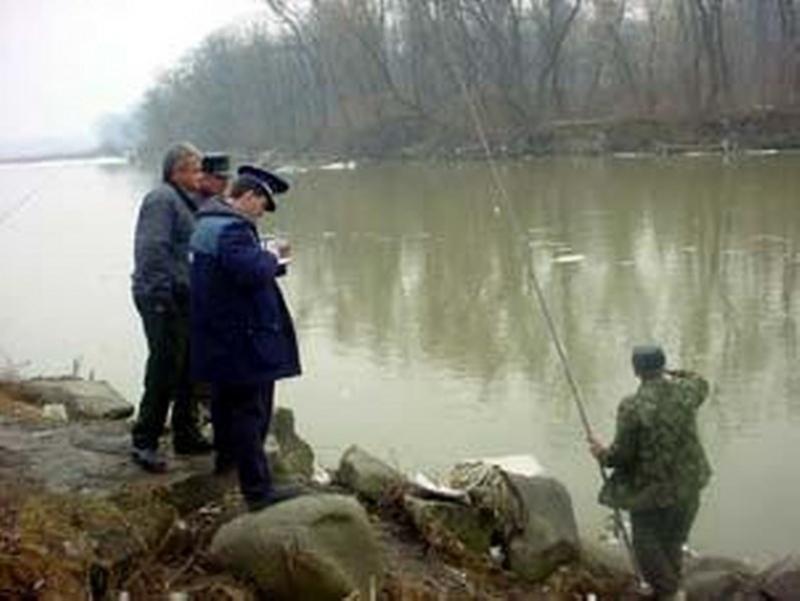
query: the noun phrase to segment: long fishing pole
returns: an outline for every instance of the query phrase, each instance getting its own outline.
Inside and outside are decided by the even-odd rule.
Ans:
[[[15,214],[27,205],[31,201],[37,197],[38,188],[33,190],[32,190],[22,196],[7,210],[0,215],[0,226],[11,218]]]
[[[506,220],[512,232],[512,238],[525,243],[510,196],[502,182],[476,103],[470,93],[462,73],[453,62],[453,70],[466,102],[473,124],[486,158],[494,185],[497,190],[504,205]],[[529,280],[533,285],[540,310],[546,323],[552,341],[555,347],[567,381],[573,396],[587,438],[591,438],[593,434],[581,392],[574,375],[564,347],[553,319],[532,260],[524,260],[524,265]],[[636,559],[628,533],[619,509],[614,506],[613,511],[617,532],[620,533],[634,571],[638,579],[642,580],[641,570]],[[602,465],[598,461],[598,467],[604,484],[608,483],[608,476]],[[452,62],[453,57],[446,34],[441,36]],[[526,253],[530,248],[525,244]]]

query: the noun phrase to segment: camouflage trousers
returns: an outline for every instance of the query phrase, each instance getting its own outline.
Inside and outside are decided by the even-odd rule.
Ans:
[[[644,578],[653,589],[656,599],[668,599],[680,588],[682,573],[682,551],[699,508],[699,494],[688,500],[669,507],[647,510],[631,511],[632,539],[635,555]]]

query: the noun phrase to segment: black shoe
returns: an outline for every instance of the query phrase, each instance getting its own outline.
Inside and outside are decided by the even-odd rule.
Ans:
[[[147,448],[133,447],[131,455],[134,462],[146,471],[153,473],[165,473],[167,470],[167,462],[158,454],[157,450]]]
[[[226,475],[236,470],[236,463],[234,459],[226,455],[220,455],[218,452],[215,457],[213,473],[216,475]]]
[[[213,445],[198,433],[197,435],[175,438],[173,440],[173,449],[176,455],[204,455],[213,452]]]
[[[308,492],[302,487],[294,485],[285,485],[283,486],[274,486],[264,498],[252,501],[247,501],[248,510],[251,512],[256,512],[279,503],[302,496]]]

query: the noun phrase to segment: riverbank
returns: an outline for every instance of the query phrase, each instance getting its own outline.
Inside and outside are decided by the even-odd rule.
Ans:
[[[492,158],[517,158],[555,156],[676,156],[706,154],[734,157],[751,153],[761,154],[800,150],[800,113],[766,109],[722,116],[711,119],[660,119],[654,118],[622,119],[563,120],[544,123],[535,127],[486,132]],[[276,166],[289,165],[332,165],[336,168],[345,168],[363,161],[400,160],[428,160],[432,161],[481,160],[486,158],[486,149],[474,132],[454,131],[439,131],[436,135],[406,146],[377,146],[368,140],[354,143],[348,152],[314,149],[298,152],[285,149],[264,149],[260,150],[233,148],[227,151],[244,161],[252,161]],[[0,157],[0,165],[22,165],[37,163],[80,161],[129,162],[155,167],[161,159],[160,155],[143,155],[133,151],[117,156],[93,150],[74,153],[39,153],[16,157],[8,156]]]
[[[700,153],[734,156],[748,152],[800,150],[800,113],[765,108],[745,113],[736,113],[710,118],[661,119],[657,118],[566,120],[547,122],[531,127],[486,131],[486,140],[493,158],[520,158],[536,156],[597,156],[621,154],[672,156]],[[378,145],[367,139],[354,143],[350,151],[337,153],[312,150],[301,154],[281,150],[258,153],[244,151],[240,153],[252,159],[260,159],[275,165],[308,162],[316,163],[331,161],[404,159],[409,160],[470,160],[486,158],[486,149],[475,131],[443,131],[412,144],[404,146]]]
[[[552,121],[530,126],[485,131],[492,158],[516,158],[558,156],[611,156],[615,155],[676,156],[698,154],[715,154],[731,157],[743,154],[800,150],[800,112],[764,108],[748,112],[733,113],[712,118],[674,118],[580,119]],[[486,159],[486,150],[475,130],[438,129],[410,144],[377,143],[386,137],[384,130],[391,131],[394,125],[389,121],[383,126],[353,141],[345,152],[323,144],[300,151],[284,148],[257,149],[233,147],[225,150],[241,161],[262,163],[274,167],[324,165],[345,166],[362,162],[377,162],[385,160],[430,161],[481,160]],[[138,151],[127,152],[126,160],[155,168],[160,162],[162,149],[149,149],[156,154]]]
[[[247,578],[220,565],[208,549],[220,527],[246,515],[234,478],[211,475],[211,458],[171,459],[170,473],[164,476],[145,474],[128,460],[129,426],[125,420],[74,412],[76,394],[85,381],[65,379],[4,384],[0,385],[0,496],[0,597],[48,599],[64,598],[135,599],[184,594],[189,598],[254,599],[261,593]],[[312,483],[309,447],[295,433],[291,414],[281,409],[275,419],[276,448],[270,450],[275,472],[285,479],[304,481],[321,498],[356,495],[364,503],[384,561],[379,598],[384,599],[548,599],[553,591],[569,596],[577,590],[620,591],[627,585],[627,577],[576,559],[566,563],[540,583],[532,583],[444,538],[427,540],[410,520],[396,489],[371,500],[342,485]],[[92,388],[93,409],[104,406],[96,387]]]
[[[252,515],[246,513],[233,476],[212,476],[210,458],[172,458],[168,475],[151,475],[138,470],[128,459],[129,426],[112,391],[103,384],[66,378],[0,384],[0,508],[0,597],[45,599],[68,598],[117,599],[164,598],[177,593],[177,598],[256,599],[275,586],[284,586],[284,598],[300,598],[310,572],[327,583],[324,565],[345,559],[324,559],[331,544],[357,548],[356,565],[337,565],[334,572],[347,574],[371,564],[370,593],[346,598],[413,599],[638,599],[633,578],[618,547],[579,539],[568,491],[555,479],[518,467],[532,462],[518,459],[500,470],[471,465],[456,467],[453,479],[462,489],[421,486],[357,447],[348,448],[330,482],[314,478],[313,450],[296,432],[291,412],[281,408],[275,415],[274,435],[267,445],[277,475],[284,480],[304,483],[310,494]],[[791,599],[799,590],[800,563],[790,558],[761,571],[729,559],[695,558],[686,563],[691,599],[729,599],[734,592],[744,599]],[[265,543],[258,531],[267,523],[269,532],[284,532],[287,518],[300,520],[310,502],[322,516],[277,536],[282,559],[263,573],[270,551],[243,554],[263,558],[255,569],[229,548]],[[351,530],[350,510],[363,515],[365,531]],[[373,553],[361,553],[361,545],[374,545]],[[320,535],[317,524],[329,524]]]

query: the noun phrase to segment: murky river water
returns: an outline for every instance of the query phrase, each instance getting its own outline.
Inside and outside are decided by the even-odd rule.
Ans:
[[[605,514],[594,502],[600,478],[584,444],[580,421],[521,261],[532,260],[598,432],[611,437],[617,401],[636,387],[629,365],[630,346],[641,341],[661,341],[673,366],[694,367],[713,381],[713,394],[700,413],[701,432],[716,470],[691,540],[699,550],[765,561],[800,548],[800,383],[797,336],[800,254],[800,156],[748,157],[726,164],[719,158],[538,160],[502,164],[500,171],[513,207],[496,193],[485,165],[386,165],[292,174],[295,188],[270,226],[287,233],[294,245],[295,261],[283,285],[296,320],[306,375],[279,386],[278,401],[295,409],[301,433],[312,442],[324,464],[334,465],[345,446],[355,442],[403,468],[439,471],[465,457],[531,453],[570,488],[583,531],[595,530]],[[152,176],[123,165],[54,163],[0,167],[0,365],[27,375],[70,372],[74,358],[136,402],[140,393],[145,344],[129,294],[133,224],[139,200],[153,182]]]

